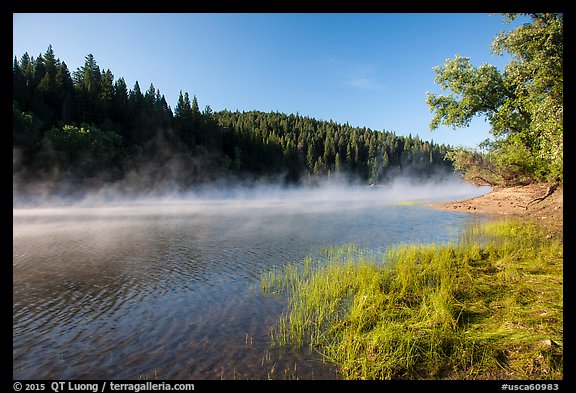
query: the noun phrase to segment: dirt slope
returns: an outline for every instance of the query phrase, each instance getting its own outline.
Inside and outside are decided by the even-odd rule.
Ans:
[[[465,211],[473,213],[479,213],[528,218],[551,228],[561,234],[563,227],[563,187],[558,187],[550,194],[550,184],[543,183],[512,187],[496,188],[491,192],[482,196],[468,199],[449,202],[432,203],[428,204],[435,208],[456,211]]]

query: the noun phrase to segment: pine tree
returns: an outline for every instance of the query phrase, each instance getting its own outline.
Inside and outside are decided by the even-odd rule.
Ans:
[[[190,107],[189,102],[185,100],[184,96],[180,90],[179,96],[176,107],[175,108],[174,114],[177,119],[185,119],[190,111]],[[187,97],[187,92],[186,94],[186,99]]]
[[[110,110],[110,117],[112,121],[121,125],[117,130],[121,135],[125,135],[125,130],[128,120],[128,89],[124,78],[120,77],[114,84],[114,88],[112,100],[112,104]]]
[[[191,151],[193,151],[196,145],[196,139],[195,130],[193,122],[193,115],[192,106],[189,97],[189,95],[186,91],[183,95],[181,90],[179,96],[179,98],[175,110],[175,123],[177,130],[178,137],[186,144]]]
[[[43,64],[44,70],[44,75],[40,81],[38,85],[38,89],[42,92],[48,97],[48,101],[53,101],[55,94],[55,81],[56,77],[57,65],[53,50],[50,45],[47,51],[44,56],[44,60]]]
[[[77,109],[77,120],[82,123],[93,123],[97,121],[99,113],[100,96],[102,76],[99,67],[91,53],[85,59],[85,64],[73,73],[73,79],[76,92],[75,101]]]
[[[72,78],[65,62],[61,62],[57,68],[55,81],[57,90],[59,95],[60,109],[60,119],[66,124],[72,116],[74,89]]]
[[[334,167],[335,173],[341,173],[342,169],[341,167],[341,163],[340,154],[337,152],[335,156],[335,163]]]
[[[198,102],[196,97],[194,94],[193,99],[191,105],[191,111],[192,121],[196,123],[199,123],[201,114],[200,113]],[[188,96],[188,93],[186,93],[186,98],[189,102]]]
[[[100,72],[100,69],[95,60],[93,54],[88,54],[85,59],[85,64],[73,73],[73,79],[76,87],[85,92],[91,97],[97,97],[100,92],[102,76]]]
[[[102,73],[101,82],[101,88],[100,97],[103,101],[107,102],[111,102],[114,95],[114,77],[111,71],[108,69],[107,71]]]
[[[14,57],[13,66],[13,97],[17,102],[22,103],[24,99],[26,91],[26,80],[22,69],[16,57]]]

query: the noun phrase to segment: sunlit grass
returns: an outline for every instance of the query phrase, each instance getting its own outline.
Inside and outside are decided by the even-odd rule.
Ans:
[[[327,249],[321,258],[306,258],[302,263],[289,265],[281,270],[270,272],[262,277],[262,288],[267,291],[286,293],[289,297],[289,306],[272,332],[274,345],[300,347],[306,345],[320,352],[326,360],[338,366],[343,377],[349,379],[436,379],[440,378],[463,379],[561,379],[563,353],[562,243],[549,239],[532,224],[515,222],[495,222],[471,227],[456,245],[403,245],[392,248],[382,255],[369,254],[351,245]]]

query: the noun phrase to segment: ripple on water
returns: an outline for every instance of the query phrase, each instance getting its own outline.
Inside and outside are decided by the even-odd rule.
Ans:
[[[341,204],[338,209],[298,210],[283,202],[284,211],[273,213],[255,209],[248,204],[229,212],[223,211],[225,203],[209,206],[204,210],[184,209],[178,203],[143,214],[141,206],[109,210],[43,211],[38,214],[19,212],[13,219],[13,378],[18,379],[38,378],[57,379],[89,378],[128,379],[151,377],[210,379],[229,378],[267,378],[272,367],[284,367],[285,373],[295,372],[299,378],[333,378],[335,371],[319,362],[318,356],[304,352],[277,351],[269,347],[269,330],[286,305],[284,298],[262,294],[259,289],[260,274],[276,266],[297,261],[329,245],[351,242],[377,250],[399,242],[447,241],[455,237],[454,228],[462,227],[471,216],[429,209],[421,206],[375,206],[347,209]]]

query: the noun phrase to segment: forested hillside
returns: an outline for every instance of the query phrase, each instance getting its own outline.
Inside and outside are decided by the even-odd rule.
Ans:
[[[153,83],[143,92],[137,81],[130,90],[123,77],[116,78],[109,69],[101,69],[92,55],[87,55],[83,66],[71,73],[64,61],[57,59],[51,45],[44,54],[33,57],[26,53],[13,61],[13,170],[19,184],[34,181],[68,182],[80,186],[94,186],[119,182],[134,189],[143,190],[169,185],[180,189],[228,177],[243,179],[280,178],[287,183],[342,173],[372,184],[406,171],[424,177],[438,171],[452,171],[452,163],[443,159],[449,147],[421,140],[416,136],[397,136],[390,132],[373,130],[291,114],[278,113],[213,111],[208,104],[201,111],[196,97],[182,91],[173,110]]]

